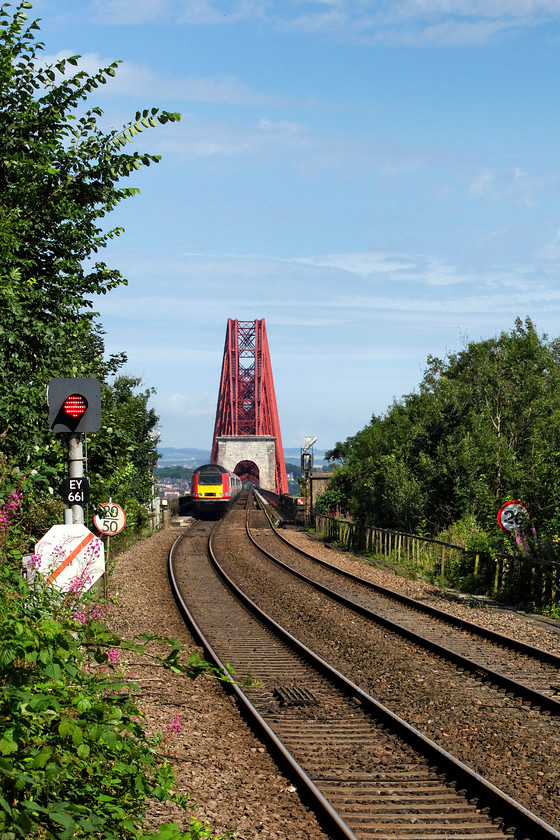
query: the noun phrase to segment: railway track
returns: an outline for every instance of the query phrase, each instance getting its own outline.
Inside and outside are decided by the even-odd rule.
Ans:
[[[242,512],[234,510],[228,519],[217,524],[206,522],[184,532],[174,545],[169,560],[170,576],[178,603],[210,655],[224,670],[233,665],[238,680],[255,674],[262,684],[250,688],[237,684],[233,688],[255,722],[316,801],[330,825],[332,836],[368,840],[434,840],[438,838],[473,840],[495,840],[509,836],[529,839],[560,838],[560,833],[544,823],[405,722],[311,652],[260,611],[226,575],[212,546],[214,529],[230,528],[237,532],[244,527]]]
[[[311,586],[374,622],[451,662],[479,678],[507,691],[519,698],[554,715],[560,715],[560,656],[500,634],[370,582],[330,564],[295,546],[275,528],[262,502],[257,496],[259,507],[266,517],[268,527],[251,528],[251,513],[247,518],[247,533],[253,544],[269,559]],[[277,545],[282,546],[282,560],[278,556]]]

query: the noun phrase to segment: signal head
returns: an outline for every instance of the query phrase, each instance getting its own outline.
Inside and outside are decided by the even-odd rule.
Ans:
[[[99,380],[92,378],[54,378],[49,381],[48,391],[49,424],[52,431],[73,433],[97,431],[101,425],[101,386]]]

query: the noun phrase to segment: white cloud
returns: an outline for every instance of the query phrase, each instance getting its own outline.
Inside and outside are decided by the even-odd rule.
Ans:
[[[299,437],[294,425],[304,422],[330,446],[367,422],[372,411],[382,413],[393,398],[417,386],[427,354],[444,356],[448,348],[458,347],[466,334],[472,341],[512,327],[515,317],[533,316],[540,330],[557,335],[560,297],[554,264],[541,259],[532,264],[504,263],[475,270],[438,255],[374,251],[321,254],[283,258],[244,254],[205,255],[200,253],[146,260],[138,253],[120,267],[135,279],[127,289],[119,289],[97,303],[107,334],[108,351],[127,349],[133,374],[156,386],[155,409],[161,416],[166,444],[207,446],[211,439],[227,318],[246,320],[265,317],[285,445],[297,445]],[[349,401],[330,428],[331,406],[320,387],[310,389],[308,370],[311,359],[316,383],[337,379],[347,390]],[[560,259],[560,228],[550,244],[550,258]],[[302,393],[297,412],[290,420],[294,394]]]
[[[204,77],[182,77],[176,78],[160,76],[144,65],[124,61],[119,63],[116,75],[109,80],[103,91],[104,95],[123,96],[142,96],[183,101],[258,107],[281,107],[286,105],[288,101],[281,97],[272,96],[246,86],[232,76]],[[114,61],[101,56],[97,53],[88,53],[81,56],[77,68],[67,65],[67,75],[71,75],[79,69],[91,74],[97,73],[99,69],[110,65]],[[52,64],[73,54],[70,50],[62,50],[54,55],[41,55],[41,64]],[[284,123],[284,130],[294,130],[294,124]]]
[[[156,22],[175,13],[177,4],[172,0],[94,0],[92,7],[93,20],[97,23],[116,25],[130,25]]]
[[[407,13],[428,14],[450,14],[468,17],[497,17],[519,16],[526,17],[538,14],[552,14],[560,12],[560,0],[402,0],[394,5]],[[389,0],[385,0],[385,4],[393,5]]]
[[[488,168],[481,168],[476,174],[469,184],[468,191],[471,196],[477,197],[487,192],[493,184],[495,180],[495,176]]]
[[[552,305],[556,310],[560,305],[560,292],[548,289],[537,292],[527,291],[523,294],[508,294],[506,290],[496,295],[463,296],[451,299],[439,297],[435,299],[380,297],[375,299],[375,305],[378,309],[388,311],[407,311],[415,313],[453,313],[460,315],[483,313],[509,312],[513,317],[520,312],[547,312]],[[362,309],[374,305],[370,299],[355,298],[348,302],[351,306]]]
[[[280,0],[93,0],[94,19],[99,22],[118,25],[153,22],[169,19],[187,25],[227,25],[249,20],[267,21],[269,25],[284,29],[294,29],[314,35],[340,39],[422,46],[479,45],[508,30],[544,25],[560,15],[560,2],[556,0],[313,0],[295,0],[288,4]]]
[[[468,195],[475,200],[484,198],[494,202],[498,201],[512,203],[516,206],[528,208],[535,206],[545,191],[549,191],[552,185],[558,181],[557,175],[546,177],[540,174],[524,172],[518,165],[498,172],[485,167],[481,167],[468,183]]]
[[[305,258],[298,258],[294,261],[302,264],[326,267],[331,267],[366,277],[376,273],[384,273],[409,270],[411,267],[416,269],[416,263],[396,256],[379,253],[351,253],[349,254],[335,254]]]
[[[146,67],[125,61],[119,69],[112,92],[122,94],[136,94],[140,91],[145,95],[188,102],[201,102],[242,106],[263,107],[281,107],[287,104],[284,98],[273,96],[247,87],[231,76],[222,76],[214,78],[202,77],[164,78],[153,73]]]
[[[160,405],[161,409],[172,415],[203,416],[214,415],[216,410],[215,401],[208,396],[200,396],[179,392],[175,392],[168,397],[160,400]]]
[[[169,321],[189,320],[193,324],[226,319],[233,311],[240,320],[262,317],[259,312],[269,312],[278,324],[296,324],[324,327],[367,319],[377,312],[442,313],[489,313],[503,310],[513,313],[559,309],[560,295],[553,268],[545,262],[523,266],[498,265],[480,270],[467,270],[443,259],[411,254],[355,253],[278,259],[246,255],[186,256],[167,265],[165,261],[156,263],[160,276],[169,278],[165,290],[158,288],[158,296],[149,292],[135,296],[133,284],[126,292],[126,305],[118,316],[127,322],[151,324],[157,331]],[[542,256],[542,260],[560,257],[560,231]],[[122,267],[125,273],[135,273],[133,263]],[[143,267],[150,275],[150,268],[141,261],[137,264],[136,273]],[[147,282],[140,281],[145,291]]]
[[[306,126],[294,122],[280,121],[274,122],[267,119],[261,119],[258,125],[259,129],[273,133],[292,134],[299,134],[303,132],[308,132],[310,129]]]
[[[242,0],[219,2],[213,2],[209,0],[188,0],[184,4],[179,20],[185,23],[212,25],[219,24],[228,24],[252,18],[261,18],[265,16],[266,4],[261,0]]]
[[[393,25],[386,27],[373,27],[372,35],[364,37],[371,42],[394,46],[411,46],[418,47],[443,46],[447,47],[456,46],[478,46],[486,43],[495,35],[509,28],[514,24],[497,21],[461,21],[451,20],[435,24],[425,24],[421,22],[414,24]],[[364,32],[371,28],[363,25]]]
[[[225,0],[221,2],[214,0],[93,0],[92,8],[95,21],[107,24],[126,25],[160,21],[166,18],[172,18],[181,23],[204,25],[212,25],[233,23],[241,20],[264,16],[264,3],[260,0]]]
[[[471,274],[466,275],[453,266],[438,260],[427,258],[420,255],[413,256],[379,253],[352,253],[348,254],[336,254],[306,258],[298,258],[294,261],[302,264],[320,267],[330,267],[352,274],[356,274],[384,284],[390,281],[397,283],[417,283],[429,286],[446,286],[472,282],[473,278]]]
[[[432,153],[428,150],[405,146],[397,143],[386,144],[375,138],[317,131],[304,123],[273,121],[265,118],[251,123],[207,120],[191,114],[183,114],[180,124],[172,127],[158,139],[159,150],[166,154],[173,154],[188,160],[221,158],[225,161],[239,158],[250,164],[271,163],[275,168],[281,161],[288,160],[305,175],[313,175],[324,170],[335,170],[351,179],[361,179],[365,173],[375,172],[388,177],[395,177],[405,173],[422,171],[432,164]]]
[[[542,248],[541,253],[541,257],[546,260],[555,261],[560,260],[560,228],[558,228],[555,237]]]

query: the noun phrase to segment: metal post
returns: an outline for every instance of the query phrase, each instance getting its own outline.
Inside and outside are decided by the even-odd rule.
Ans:
[[[83,442],[81,433],[69,434],[68,442],[69,478],[83,478],[84,472]],[[84,524],[84,513],[83,506],[79,504],[72,504],[70,510],[65,510],[64,515],[64,524]]]

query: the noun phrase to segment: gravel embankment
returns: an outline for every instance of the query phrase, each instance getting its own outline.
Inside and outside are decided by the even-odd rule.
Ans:
[[[375,583],[487,628],[560,655],[560,622],[540,616],[518,613],[513,609],[484,598],[480,598],[444,590],[418,579],[414,580],[397,575],[392,570],[370,565],[365,559],[354,557],[347,552],[341,552],[330,548],[305,531],[287,528],[282,530],[282,535],[295,545],[307,551],[322,560]]]
[[[325,840],[328,836],[301,802],[293,785],[278,769],[259,740],[253,736],[225,688],[214,680],[203,677],[193,681],[183,676],[175,676],[144,661],[131,661],[129,674],[141,687],[140,701],[150,729],[162,730],[179,714],[182,729],[170,739],[167,750],[176,769],[179,790],[190,793],[197,805],[196,818],[209,820],[217,833],[232,829],[238,839],[268,838],[278,840],[296,837]],[[192,650],[199,650],[185,627],[169,590],[166,566],[169,548],[180,531],[170,528],[138,544],[120,557],[112,581],[113,594],[118,593],[118,606],[113,608],[109,620],[112,627],[128,639],[145,632],[177,637]],[[375,567],[328,548],[305,532],[285,529],[284,536],[319,557],[371,580],[537,646],[560,652],[560,622],[544,622],[476,599],[461,599],[423,582],[399,577],[389,570]],[[166,806],[153,806],[151,822],[186,821],[180,810]],[[430,731],[439,721],[422,720],[429,710],[420,703],[418,724],[433,737],[438,733]],[[530,789],[539,763],[535,755],[524,781],[526,795]],[[484,726],[490,726],[493,710],[487,709]],[[535,786],[534,799],[543,799],[540,785]],[[552,779],[549,768],[544,767],[538,775]],[[547,798],[555,799],[550,786]]]
[[[214,549],[227,574],[264,610],[304,644],[438,744],[545,821],[558,828],[560,807],[558,718],[544,714],[480,681],[473,675],[459,672],[449,663],[372,623],[353,616],[348,609],[296,580],[248,546],[244,530],[244,512],[234,510],[219,527],[214,542]],[[558,641],[557,635],[524,616],[493,606],[469,607],[467,603],[458,603],[456,610],[476,609],[476,622],[533,643],[540,647],[554,647]],[[407,585],[412,584],[417,598],[455,597],[420,581],[407,581],[383,569],[387,584],[411,592]],[[374,577],[378,570],[315,544],[311,549],[314,555],[326,550],[332,561],[349,563],[355,573]],[[259,542],[260,529],[266,530],[263,514],[252,516],[252,526]],[[275,556],[283,554],[281,548],[269,546]],[[304,533],[297,537],[310,540]]]

